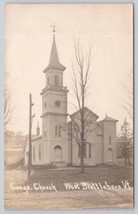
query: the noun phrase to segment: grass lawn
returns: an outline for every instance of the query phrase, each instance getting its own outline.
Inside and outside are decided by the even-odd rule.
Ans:
[[[133,185],[133,168],[127,167],[118,167],[112,166],[108,167],[94,167],[85,169],[85,173],[83,174],[80,173],[79,168],[75,168],[57,169],[43,169],[33,170],[30,182],[27,181],[27,170],[9,170],[5,171],[5,208],[13,208],[17,209],[26,208],[30,209],[33,208],[39,209],[60,208],[110,208],[129,208],[133,207],[133,189],[107,190],[75,190],[71,191],[65,190],[64,183],[70,182],[71,183],[77,183],[86,182],[95,183],[93,182],[104,184],[105,180],[109,185],[120,185],[121,181],[127,180],[132,187]],[[16,185],[27,185],[31,186],[35,183],[46,186],[50,185],[51,183],[56,186],[57,192],[51,191],[32,191],[26,194],[20,191],[13,191],[10,187],[10,183],[14,183]]]
[[[106,167],[97,167],[87,168],[85,169],[85,173],[81,174],[79,168],[75,170],[70,169],[66,170],[40,170],[36,170],[32,172],[32,174],[30,184],[33,183],[38,182],[43,185],[47,185],[51,183],[51,182],[55,185],[56,185],[58,191],[66,190],[65,189],[62,183],[69,182],[73,183],[78,182],[78,183],[83,182],[99,182],[104,185],[105,180],[108,184],[113,185],[120,185],[121,181],[125,181],[127,180],[132,187],[133,185],[133,168],[125,167],[121,167],[110,166]]]

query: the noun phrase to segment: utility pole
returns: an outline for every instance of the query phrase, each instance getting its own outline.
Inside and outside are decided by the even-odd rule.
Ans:
[[[33,95],[29,94],[29,149],[28,164],[28,180],[29,180],[31,175],[32,161],[32,142],[30,141],[32,141],[31,137],[32,133],[31,134],[32,130],[32,120],[34,116],[35,118],[35,113],[32,117],[32,108],[34,104],[32,102],[32,96]]]

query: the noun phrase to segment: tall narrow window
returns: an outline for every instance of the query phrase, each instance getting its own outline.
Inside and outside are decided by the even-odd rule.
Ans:
[[[91,143],[89,143],[89,158],[91,158]]]
[[[58,129],[58,135],[61,136],[61,126],[59,126]]]
[[[49,76],[47,79],[47,85],[49,85]]]
[[[58,134],[58,126],[55,126],[55,136],[59,135]]]
[[[46,108],[47,107],[47,103],[45,101],[44,103],[44,107]]]
[[[113,152],[111,148],[109,148],[108,151],[108,160],[109,162],[113,162]]]
[[[109,136],[109,142],[111,145],[111,136]]]
[[[86,157],[86,142],[84,142],[83,147],[83,155],[85,159]]]
[[[47,132],[48,131],[44,130],[44,137],[47,137]]]
[[[41,145],[39,145],[39,160],[41,160]]]
[[[78,144],[78,158],[80,158],[80,146]]]
[[[35,161],[35,147],[33,145],[33,161]]]
[[[59,85],[59,79],[58,75],[55,75],[54,78],[54,85]]]

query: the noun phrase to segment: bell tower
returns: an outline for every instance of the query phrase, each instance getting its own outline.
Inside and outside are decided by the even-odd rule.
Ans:
[[[46,67],[44,71],[46,80],[45,87],[42,91],[41,93],[42,97],[42,125],[43,147],[43,162],[44,164],[57,163],[61,163],[65,164],[68,162],[67,151],[67,129],[66,131],[67,123],[67,91],[68,93],[67,87],[63,87],[63,73],[66,68],[60,63],[56,44],[55,33],[55,26],[51,26],[53,27],[53,39],[52,46],[49,63],[47,67]]]

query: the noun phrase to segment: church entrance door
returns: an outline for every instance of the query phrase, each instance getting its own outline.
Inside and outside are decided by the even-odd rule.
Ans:
[[[108,162],[113,162],[113,153],[111,148],[109,149],[108,150]]]
[[[55,145],[54,152],[54,161],[57,162],[61,162],[62,160],[62,150],[61,146],[57,145],[56,147]]]

